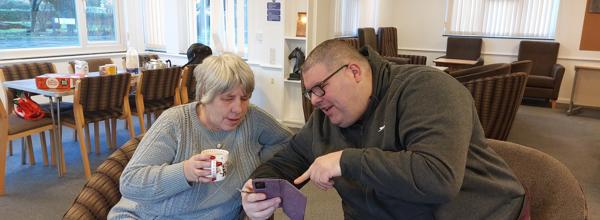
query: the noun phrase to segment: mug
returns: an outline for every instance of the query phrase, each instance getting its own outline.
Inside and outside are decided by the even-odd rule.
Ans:
[[[101,75],[105,75],[104,74],[108,75],[112,75],[116,74],[117,70],[117,68],[115,64],[106,64],[108,65],[103,65],[99,67],[99,71]]]
[[[206,149],[208,150],[204,150],[199,154],[210,155],[215,157],[215,159],[211,160],[211,164],[210,168],[211,174],[206,177],[210,178],[214,178],[216,183],[217,182],[225,179],[227,172],[227,166],[228,156],[229,152],[227,150],[217,149]]]
[[[113,75],[115,75],[117,72],[117,66],[114,64],[109,64],[105,65],[106,67],[106,74]]]

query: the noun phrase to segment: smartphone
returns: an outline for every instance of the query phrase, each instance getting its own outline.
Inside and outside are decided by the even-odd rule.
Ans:
[[[299,220],[304,219],[305,209],[306,209],[307,199],[305,195],[301,192],[293,185],[289,182],[282,179],[278,179],[261,178],[257,179],[253,179],[252,183],[254,188],[254,192],[261,193],[265,193],[268,199],[278,197],[280,197],[282,202],[280,206],[283,208],[283,212],[292,220]]]

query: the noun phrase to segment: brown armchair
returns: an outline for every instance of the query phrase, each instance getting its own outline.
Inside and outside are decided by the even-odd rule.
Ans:
[[[369,46],[375,50],[377,51],[379,47],[378,46],[377,37],[373,28],[359,28],[358,30],[359,48],[365,46]],[[404,64],[408,64],[411,60],[408,58],[399,57],[393,56],[383,56],[383,54],[381,54],[385,59],[389,61],[400,65]],[[380,53],[379,50],[378,53]]]
[[[491,64],[480,66],[473,67],[465,69],[450,72],[449,74],[459,81],[463,83],[472,80],[487,77],[506,74],[510,73],[510,65],[503,63],[494,63],[496,64]]]
[[[487,138],[502,140],[506,140],[521,102],[527,78],[527,73],[523,72],[515,72],[511,73],[511,66],[508,64],[499,63],[470,68],[453,72],[455,78],[461,82],[470,92],[473,97],[480,122]]]
[[[530,74],[525,91],[525,97],[542,98],[552,102],[554,106],[556,99],[557,99],[565,69],[561,64],[556,64],[557,60],[560,44],[556,42],[528,41],[521,41],[519,46],[518,61],[527,60],[533,61],[533,65]]]
[[[380,27],[377,31],[378,52],[383,56],[388,57],[394,57],[407,58],[409,59],[408,64],[413,64],[426,65],[427,57],[425,56],[417,55],[397,54],[398,47],[397,34],[397,29],[394,27]]]
[[[453,59],[465,60],[476,61],[476,63],[472,65],[465,65],[463,64],[461,68],[468,67],[480,66],[484,64],[484,60],[481,56],[482,42],[483,42],[481,38],[465,37],[456,37],[450,36],[447,40],[446,55],[437,58],[436,60],[440,58]],[[441,65],[438,62],[437,65]]]
[[[525,186],[529,199],[530,215],[531,219],[557,220],[568,219],[574,219],[583,220],[588,218],[588,213],[586,200],[582,189],[577,180],[565,165],[551,156],[536,149],[508,142],[493,140],[488,140],[488,146],[501,156],[513,171],[521,183]]]
[[[119,188],[120,177],[125,167],[132,157],[143,136],[139,136],[131,139],[109,156],[97,169],[85,184],[83,188],[63,217],[63,219],[106,219],[109,211],[121,198],[121,194]]]

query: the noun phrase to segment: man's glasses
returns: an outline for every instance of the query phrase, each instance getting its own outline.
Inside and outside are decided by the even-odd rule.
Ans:
[[[327,77],[316,85],[309,89],[308,89],[304,92],[304,96],[308,99],[310,100],[312,95],[313,94],[319,97],[321,97],[325,95],[325,91],[324,88],[327,84],[326,82],[333,76],[337,73],[344,68],[349,66],[349,64],[345,64],[332,73]]]

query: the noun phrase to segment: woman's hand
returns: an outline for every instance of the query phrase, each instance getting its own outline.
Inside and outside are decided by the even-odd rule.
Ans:
[[[247,216],[252,220],[267,219],[272,216],[274,212],[279,206],[281,202],[281,198],[277,197],[269,199],[266,199],[266,194],[262,193],[253,193],[252,179],[249,179],[244,185],[241,192],[242,202],[243,208]]]
[[[213,177],[206,177],[211,174],[210,168],[211,166],[211,160],[215,159],[215,157],[210,155],[206,155],[196,154],[191,157],[183,162],[184,170],[184,174],[188,182],[196,182],[207,183],[212,182],[216,179]]]

